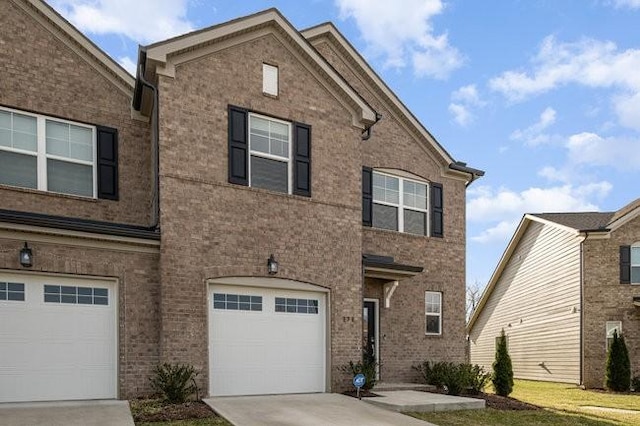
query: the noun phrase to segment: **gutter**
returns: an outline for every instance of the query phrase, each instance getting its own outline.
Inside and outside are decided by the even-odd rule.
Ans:
[[[371,135],[371,131],[372,127],[376,124],[382,119],[382,115],[381,114],[376,112],[376,119],[370,126],[365,129],[362,135],[362,140],[365,141],[370,139]]]
[[[483,176],[484,176],[485,172],[481,170],[469,167],[463,162],[457,161],[449,164],[449,169],[466,173],[470,174],[470,179],[465,185],[465,187],[469,187],[474,181]]]
[[[142,107],[142,100],[145,86],[153,92],[153,103],[151,115],[152,129],[152,146],[153,156],[154,186],[152,204],[152,218],[150,227],[153,229],[159,229],[160,206],[159,197],[159,107],[159,95],[157,87],[145,78],[147,55],[146,47],[139,46],[138,64],[132,106],[136,111],[140,112]]]

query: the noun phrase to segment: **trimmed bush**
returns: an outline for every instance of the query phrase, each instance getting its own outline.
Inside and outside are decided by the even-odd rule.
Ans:
[[[446,389],[447,393],[451,395],[458,395],[466,389],[469,393],[476,394],[482,391],[490,375],[484,372],[483,368],[477,365],[465,364],[457,364],[449,362],[439,362],[431,364],[428,360],[420,364],[412,366],[413,369],[419,372],[426,383],[435,386],[440,389]]]
[[[513,378],[513,372],[511,359],[508,352],[506,335],[503,328],[499,337],[495,356],[495,360],[493,364],[493,374],[492,381],[496,394],[502,396],[507,396],[512,392],[514,383]]]
[[[185,364],[173,364],[165,363],[154,367],[154,374],[150,379],[151,385],[154,390],[161,394],[164,399],[170,403],[184,403],[192,394],[197,393],[198,389],[195,382],[195,377],[197,377],[198,373],[193,366]]]
[[[605,387],[610,390],[620,392],[629,391],[631,383],[631,375],[630,362],[627,348],[624,339],[622,335],[618,336],[617,331],[614,329],[613,340],[608,349],[606,365],[605,380]]]
[[[465,364],[461,364],[461,368],[464,368],[464,373],[467,378],[466,386],[470,394],[477,394],[482,393],[488,381],[491,377],[491,374],[485,372],[484,368],[478,365]]]
[[[353,377],[360,373],[364,374],[366,380],[362,390],[370,390],[374,388],[377,382],[376,374],[379,364],[375,360],[375,358],[365,356],[363,361],[359,361],[355,364],[352,360],[346,365],[342,366],[340,370],[351,375]]]

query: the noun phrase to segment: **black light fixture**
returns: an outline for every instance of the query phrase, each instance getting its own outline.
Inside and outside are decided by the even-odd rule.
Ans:
[[[273,254],[271,254],[267,262],[268,272],[270,275],[274,275],[278,273],[278,263],[275,258]]]
[[[31,249],[29,248],[27,243],[25,242],[24,246],[20,251],[19,256],[20,264],[24,267],[31,267],[33,263],[33,254]]]

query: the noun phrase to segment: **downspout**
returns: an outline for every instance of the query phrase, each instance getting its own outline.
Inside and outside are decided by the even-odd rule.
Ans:
[[[376,123],[382,119],[382,115],[380,113],[376,113],[376,118],[373,124],[372,124],[367,128],[365,130],[362,135],[362,140],[365,141],[371,138],[371,130],[372,128]]]
[[[580,336],[579,349],[580,353],[579,358],[580,362],[579,369],[580,373],[579,380],[579,385],[582,386],[584,385],[584,375],[583,371],[584,361],[583,359],[584,355],[584,300],[584,289],[583,291],[584,283],[584,243],[589,236],[589,232],[585,230],[585,235],[580,244],[580,278],[579,276],[580,284]]]
[[[144,75],[146,66],[146,50],[141,46],[139,56],[140,58],[138,68],[137,78],[143,86],[149,88],[153,93],[153,104],[151,116],[152,128],[152,141],[154,182],[154,186],[152,204],[152,213],[151,228],[155,230],[159,229],[160,204],[159,199],[159,107],[159,96],[157,87],[146,79]],[[134,98],[134,109],[141,111],[142,93]]]
[[[467,173],[470,175],[470,179],[465,184],[465,188],[467,188],[477,179],[483,176],[485,172],[481,170],[472,168],[466,166],[466,163],[460,162],[455,162],[448,165],[451,170],[461,171],[459,172]]]

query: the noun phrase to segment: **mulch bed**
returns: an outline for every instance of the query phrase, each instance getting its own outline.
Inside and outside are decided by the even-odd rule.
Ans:
[[[135,422],[155,422],[166,421],[217,417],[208,405],[200,401],[190,401],[180,404],[172,404],[164,403],[158,400],[142,399],[130,401],[131,409]]]
[[[360,392],[360,396],[364,398],[369,397],[379,397],[379,395],[372,392],[368,390],[361,390]],[[345,395],[350,396],[356,398],[358,397],[357,392],[358,391],[352,390],[350,391],[346,391],[342,393]]]
[[[484,399],[486,402],[486,408],[492,408],[498,410],[510,410],[514,411],[525,410],[540,410],[541,408],[535,405],[530,404],[508,397],[504,397],[493,394],[488,394],[483,393],[476,395],[466,395],[466,396],[474,398]]]

